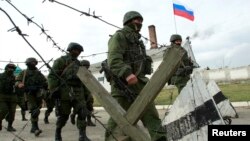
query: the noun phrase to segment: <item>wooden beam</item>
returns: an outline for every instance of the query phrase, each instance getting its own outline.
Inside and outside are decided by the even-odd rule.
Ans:
[[[127,111],[126,118],[130,123],[131,124],[135,124],[141,117],[149,104],[153,102],[156,97],[174,73],[178,67],[183,56],[185,52],[186,51],[182,48],[178,47],[170,47],[172,48],[168,48],[168,50],[162,62],[159,66],[155,73],[152,76],[150,80],[145,86],[142,90],[139,95]]]
[[[143,131],[135,126],[131,125],[124,116],[126,113],[126,112],[119,104],[107,91],[98,81],[85,67],[80,67],[77,73],[77,75],[79,78],[83,83],[90,91],[105,109],[113,119],[126,135],[130,136],[134,141],[150,141],[150,139],[148,135]]]

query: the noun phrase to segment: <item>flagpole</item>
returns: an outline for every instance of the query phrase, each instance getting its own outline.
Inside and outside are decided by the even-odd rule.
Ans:
[[[173,15],[174,19],[175,31],[177,35],[177,29],[176,22],[175,15]]]
[[[174,15],[173,13],[174,23],[175,29],[176,35],[177,33],[177,29],[176,22],[175,13]],[[172,0],[172,4],[173,12],[174,13],[174,5],[173,7],[174,1]]]

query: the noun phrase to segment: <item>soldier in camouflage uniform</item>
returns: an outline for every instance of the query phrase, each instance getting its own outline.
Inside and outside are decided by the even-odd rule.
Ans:
[[[19,89],[18,87],[15,87],[15,92],[17,95],[17,104],[21,109],[22,121],[27,121],[26,116],[25,118],[26,111],[28,108],[27,103],[27,99],[26,97],[23,89]]]
[[[54,107],[55,107],[55,99],[51,97],[50,98],[50,93],[51,92],[47,91],[44,96],[44,100],[46,104],[47,110],[45,112],[44,118],[44,122],[45,124],[49,124],[49,122],[48,118],[51,113],[52,112]]]
[[[12,131],[16,131],[16,129],[12,127],[12,124],[15,118],[16,107],[17,103],[17,97],[14,91],[15,80],[14,71],[16,68],[16,66],[15,65],[11,63],[6,65],[4,73],[1,73],[0,76],[0,130],[2,130],[2,121],[5,117],[8,123],[7,131],[14,132]]]
[[[92,95],[89,90],[85,87],[84,89],[84,93],[86,101],[86,105],[89,112],[92,113],[94,109],[93,108],[94,99]],[[88,70],[90,66],[90,62],[87,60],[82,60],[80,63],[81,66],[85,66]],[[87,117],[87,126],[96,126],[91,120],[91,114],[88,114]],[[76,113],[74,110],[70,116],[71,120],[72,125],[73,124],[75,124],[75,117]]]
[[[189,81],[190,77],[191,72],[192,74],[193,68],[193,64],[191,60],[188,56],[187,52],[186,52],[183,57],[179,68],[177,70],[175,74],[171,77],[170,84],[175,85],[177,87],[178,91],[179,94],[183,88],[184,88],[186,84]],[[181,47],[182,39],[182,37],[181,36],[177,34],[172,34],[170,38],[171,45],[168,47]],[[165,54],[164,55],[165,57]]]
[[[28,111],[27,98],[25,94],[24,89],[19,89],[16,85],[15,88],[15,92],[17,95],[17,105],[21,108],[20,113],[21,111],[22,121],[27,121],[26,117],[25,117],[27,109]],[[16,76],[20,73],[17,72],[22,71],[17,69],[14,71],[14,75]]]
[[[67,49],[69,52],[68,54],[57,59],[55,61],[52,67],[52,71],[50,72],[48,76],[49,88],[53,97],[56,99],[56,109],[57,117],[55,137],[55,141],[62,141],[61,132],[62,129],[65,125],[68,119],[71,112],[71,108],[74,108],[77,114],[77,127],[79,130],[79,141],[90,141],[86,135],[86,121],[85,121],[87,113],[86,104],[84,93],[84,86],[81,81],[76,75],[80,64],[79,60],[77,58],[83,50],[83,48],[80,44],[76,43],[70,43]]]
[[[110,39],[108,43],[108,64],[112,72],[117,76],[127,83],[128,87],[138,95],[143,88],[149,79],[144,75],[151,74],[152,69],[151,65],[152,61],[151,57],[146,55],[146,50],[142,40],[140,40],[141,35],[139,33],[142,26],[143,16],[142,18],[141,14],[135,11],[129,11],[124,15],[123,23],[124,27],[116,32]],[[159,117],[158,111],[157,111],[154,103],[152,102],[148,107],[143,115],[140,120],[144,123],[143,124],[148,130],[151,137],[152,141],[161,141],[166,140],[166,134],[163,130],[161,125],[161,121]],[[120,90],[116,87],[114,82],[111,78],[110,84],[111,82],[111,94],[125,110],[129,110],[128,109],[133,102],[130,102],[122,95]],[[111,117],[108,122],[108,129],[105,134],[106,140],[111,139],[109,131],[113,132],[113,129],[117,126]]]
[[[17,84],[16,82],[17,87],[24,90],[26,94],[28,102],[28,106],[31,116],[31,121],[32,125],[31,130],[30,132],[35,134],[35,136],[38,136],[42,131],[41,129],[40,131],[38,124],[38,120],[40,112],[40,109],[42,106],[43,92],[47,90],[48,88],[47,80],[46,79],[44,75],[38,70],[36,66],[38,63],[38,62],[35,58],[31,57],[29,58],[27,58],[25,62],[27,67],[27,69],[22,71],[17,77]]]

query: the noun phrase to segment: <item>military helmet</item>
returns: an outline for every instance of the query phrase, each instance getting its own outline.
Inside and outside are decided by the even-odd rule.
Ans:
[[[90,66],[90,62],[87,60],[83,60],[80,62],[81,66],[84,66],[89,67]]]
[[[31,58],[27,58],[25,62],[26,64],[27,65],[33,62],[35,62],[35,65],[39,64],[38,63],[37,59],[33,57],[29,57]]]
[[[16,65],[12,63],[10,63],[5,66],[5,70],[7,70],[7,68],[13,68],[15,70],[16,69]]]
[[[181,35],[177,34],[173,34],[172,36],[171,34],[170,41],[171,42],[173,42],[177,40],[181,40],[182,42],[182,38]]]
[[[83,48],[80,44],[72,42],[68,45],[67,51],[69,51],[69,52],[74,49],[79,49],[77,50],[83,51]]]
[[[135,11],[131,11],[127,12],[124,16],[123,21],[123,25],[127,24],[129,21],[135,18],[139,18],[138,17],[142,19],[143,21],[143,18],[141,14],[139,12]]]

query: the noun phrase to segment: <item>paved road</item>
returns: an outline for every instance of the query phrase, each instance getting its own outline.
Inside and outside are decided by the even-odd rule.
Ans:
[[[43,131],[43,132],[39,137],[35,137],[34,135],[29,132],[31,127],[30,121],[29,123],[28,121],[27,127],[24,128],[20,135],[25,141],[35,141],[33,140],[42,141],[53,141],[54,139],[54,134],[56,118],[54,113],[51,114],[50,119],[50,124],[44,124],[43,120],[42,120],[44,115],[44,111],[42,111],[40,117],[40,127]],[[87,134],[89,138],[93,141],[103,141],[104,139],[104,135],[105,129],[98,122],[96,127],[87,127]],[[65,141],[74,141],[78,140],[78,132],[76,126],[72,125],[68,120],[68,122],[62,131],[62,136],[64,140]],[[240,107],[236,108],[236,110],[240,117],[236,119],[232,119],[232,124],[250,124],[250,107]],[[17,130],[18,131],[13,133],[18,134],[27,122],[23,121],[21,121],[21,118],[20,111],[17,111],[16,115],[16,119],[13,126],[17,129]],[[6,131],[6,129],[3,129],[0,133],[0,141],[13,141],[14,137],[11,133]],[[97,113],[96,116],[102,117],[98,119],[103,123],[106,123],[109,116],[108,115],[104,110],[96,110]],[[160,115],[162,119],[165,113],[165,110],[158,110],[160,114]],[[7,124],[3,119],[3,126],[7,127]],[[140,127],[142,127],[141,123],[139,123]],[[19,141],[18,139],[15,141]]]

